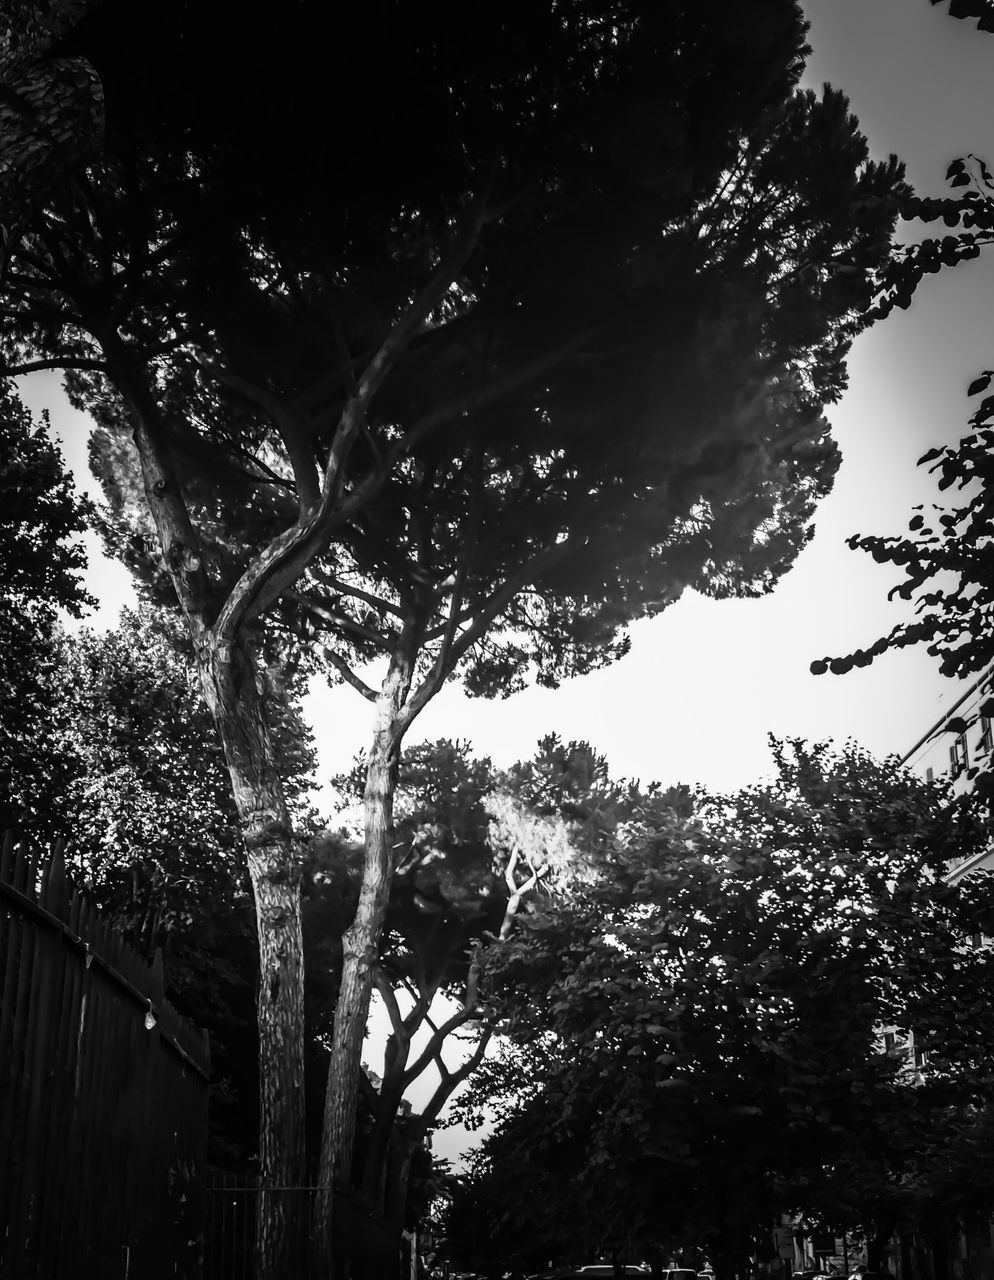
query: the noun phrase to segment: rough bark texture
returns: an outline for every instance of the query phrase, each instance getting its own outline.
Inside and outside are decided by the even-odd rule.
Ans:
[[[315,1213],[314,1236],[317,1257],[331,1257],[332,1223],[332,1189],[336,1181],[347,1184],[351,1182],[362,1044],[365,1034],[380,937],[388,901],[392,876],[393,804],[404,724],[400,715],[410,687],[412,662],[405,654],[395,654],[377,702],[375,729],[368,761],[364,799],[365,853],[359,901],[354,920],[343,937],[343,962],[341,986],[336,1009],[326,1091],[318,1194]]]
[[[236,805],[241,819],[256,910],[259,957],[258,1017],[260,1086],[259,1154],[262,1183],[279,1188],[298,1187],[304,1183],[304,974],[299,873],[291,829],[251,654],[237,649],[229,654],[211,652],[205,689],[225,750]],[[269,1194],[260,1194],[257,1230],[258,1280],[272,1280],[299,1273],[302,1223],[294,1216],[298,1197],[282,1191]]]

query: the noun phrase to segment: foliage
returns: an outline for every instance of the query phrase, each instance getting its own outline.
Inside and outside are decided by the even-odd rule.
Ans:
[[[101,85],[91,65],[79,57],[52,57],[52,48],[77,24],[87,6],[87,0],[13,0],[5,6],[0,53],[0,218],[5,252],[23,228],[24,223],[58,185],[71,178],[74,172],[98,152],[103,124]]]
[[[900,566],[904,578],[889,593],[915,602],[915,619],[898,625],[865,650],[812,663],[813,674],[843,674],[854,666],[865,666],[889,650],[924,643],[928,653],[940,659],[940,672],[955,679],[984,673],[994,660],[994,403],[994,395],[983,396],[970,420],[973,430],[956,444],[931,449],[918,462],[938,477],[938,489],[952,491],[956,505],[920,504],[910,521],[907,536],[852,536],[848,546],[870,553],[876,561]],[[974,763],[969,772],[978,796],[991,798],[994,782],[989,769],[989,754],[982,740],[976,741],[971,759],[987,764],[982,773]],[[948,721],[947,729],[961,734],[977,723],[979,716],[994,715],[994,698],[982,696],[975,710]],[[983,395],[993,375],[986,371],[971,384],[970,395]]]
[[[955,505],[918,504],[905,536],[852,535],[848,546],[870,553],[877,562],[897,565],[905,575],[889,594],[915,603],[915,620],[896,624],[889,634],[847,655],[821,659],[810,664],[813,674],[843,674],[855,667],[866,667],[888,650],[924,643],[929,654],[940,659],[940,672],[955,679],[982,673],[994,660],[994,611],[992,551],[994,528],[994,396],[989,393],[994,374],[986,369],[971,381],[967,395],[979,398],[969,421],[971,431],[956,444],[931,448],[918,462],[938,478],[938,490],[953,492]],[[898,252],[884,274],[884,287],[877,304],[877,314],[884,315],[894,306],[907,307],[923,275],[980,255],[981,248],[994,242],[994,180],[984,161],[972,156],[953,162],[946,175],[952,187],[963,189],[957,197],[944,199],[905,199],[901,216],[931,222],[941,217],[950,228],[965,228],[938,241],[927,239]],[[988,696],[979,711],[950,722],[949,729],[963,733],[983,715],[994,713],[994,703]],[[977,796],[990,799],[994,785],[989,769],[970,769]],[[979,760],[990,754],[979,740],[972,758]]]
[[[977,18],[977,29],[983,31],[994,32],[994,3],[990,0],[949,0],[949,14],[954,18],[962,19]],[[929,0],[933,4],[944,3],[946,0]]]
[[[0,652],[0,777],[4,779],[0,802],[0,828],[15,826],[23,816],[12,802],[15,794],[26,787],[37,741],[45,735],[54,710],[47,678],[56,660],[53,649],[60,610],[78,618],[92,602],[80,583],[86,557],[80,539],[89,519],[90,505],[75,494],[72,478],[64,471],[61,455],[49,435],[47,419],[37,426],[9,383],[0,385],[0,633],[4,637]]]
[[[417,1146],[436,1124],[441,1109],[477,1067],[491,1034],[492,1011],[479,997],[478,973],[488,953],[512,937],[520,914],[590,875],[593,853],[623,821],[632,826],[667,798],[609,779],[605,761],[585,743],[565,743],[552,734],[541,741],[532,759],[497,771],[488,759],[473,758],[468,743],[445,741],[415,745],[405,753],[398,779],[394,851],[396,866],[381,944],[376,984],[393,1024],[383,1063],[376,1062],[375,1089],[363,1091],[369,1121],[361,1163],[371,1184],[386,1155],[387,1133],[406,1107],[402,1094],[435,1068],[442,1078],[413,1114],[403,1116],[403,1140]],[[314,876],[316,893],[305,905],[305,929],[319,918],[328,963],[337,974],[340,957],[335,940],[342,914],[349,915],[358,895],[358,855],[342,854],[339,839],[326,836],[311,847],[320,865]],[[346,798],[359,795],[364,785],[365,763],[360,757],[349,775],[336,781]],[[330,858],[321,850],[326,838],[337,848]]]
[[[620,1247],[701,1245],[717,1260],[747,1246],[782,1212],[799,1211],[839,1228],[911,1210],[906,1185],[927,1142],[935,1142],[953,1106],[962,1115],[985,1099],[994,1061],[994,1028],[990,1008],[994,970],[988,953],[966,952],[961,945],[990,894],[988,875],[949,887],[939,875],[946,861],[983,846],[984,830],[949,807],[944,793],[848,748],[838,756],[798,743],[778,748],[778,778],[728,799],[697,794],[693,817],[672,811],[648,837],[610,843],[597,880],[521,918],[516,934],[488,965],[489,989],[513,1048],[483,1066],[474,1090],[477,1115],[496,1105],[497,1130],[486,1140],[477,1191],[531,1240],[560,1255]],[[926,1039],[931,1056],[923,1078],[910,1075],[877,1036],[881,1026]]]
[[[869,313],[872,319],[884,318],[896,307],[907,310],[924,276],[978,257],[982,249],[994,242],[994,181],[985,160],[971,154],[951,162],[945,174],[952,194],[944,197],[919,196],[908,192],[900,193],[893,205],[905,221],[928,224],[941,220],[950,231],[940,238],[930,237],[893,247],[878,275],[876,295]]]

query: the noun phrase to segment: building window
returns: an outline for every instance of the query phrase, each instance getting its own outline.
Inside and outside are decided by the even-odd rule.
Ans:
[[[926,781],[930,782],[934,781],[934,770],[931,766],[926,769]]]
[[[979,746],[982,753],[990,754],[994,745],[994,724],[989,716],[980,716],[981,736]]]
[[[960,734],[950,748],[950,757],[951,769],[955,774],[969,767],[969,755],[966,734]]]

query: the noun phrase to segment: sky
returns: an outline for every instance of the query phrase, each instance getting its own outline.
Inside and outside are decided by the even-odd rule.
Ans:
[[[451,683],[416,723],[410,739],[463,738],[502,765],[530,755],[539,737],[550,732],[588,740],[607,757],[615,775],[731,790],[758,780],[772,767],[766,734],[843,742],[850,736],[877,755],[904,754],[960,693],[920,649],[890,654],[843,677],[809,675],[810,662],[869,644],[907,614],[909,606],[887,604],[895,572],[844,545],[852,533],[902,533],[915,503],[937,498],[932,480],[914,464],[928,448],[962,436],[969,411],[965,389],[978,370],[994,365],[994,256],[927,278],[907,313],[898,311],[857,339],[850,358],[850,390],[827,412],[844,458],[833,494],[819,507],[814,538],[772,594],[757,600],[713,602],[689,592],[660,617],[631,627],[631,654],[609,669],[570,682],[557,691],[529,689],[503,702],[470,701]],[[947,165],[969,151],[994,161],[994,39],[925,0],[807,0],[811,54],[804,83],[816,88],[826,81],[846,92],[877,159],[896,152],[907,163],[909,181],[922,193],[942,194]],[[371,707],[350,689],[314,687],[305,707],[316,734],[321,779],[347,768],[371,731]],[[35,410],[47,407],[82,486],[86,488],[86,420],[67,406],[53,374],[22,379],[22,395]],[[124,568],[104,560],[92,539],[89,586],[103,601],[95,625],[112,625],[119,604],[133,598]],[[454,1133],[440,1145],[453,1155],[465,1139]]]

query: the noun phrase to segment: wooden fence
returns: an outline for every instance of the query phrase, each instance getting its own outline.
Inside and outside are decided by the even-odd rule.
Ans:
[[[202,1273],[204,1176],[209,1070],[208,1036],[183,1020],[164,1000],[161,953],[149,964],[121,940],[84,894],[67,880],[62,846],[46,856],[7,835],[0,853],[0,1275],[5,1280],[133,1280],[197,1279]]]

